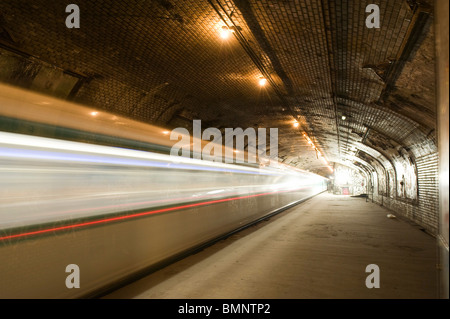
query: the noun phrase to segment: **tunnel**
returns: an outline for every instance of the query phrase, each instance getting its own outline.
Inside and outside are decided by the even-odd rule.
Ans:
[[[448,0],[307,0],[152,0],[98,1],[1,0],[0,9],[0,299],[179,299],[178,313],[210,314],[214,309],[190,306],[180,300],[215,299],[235,301],[220,313],[263,313],[271,303],[240,303],[236,300],[335,299],[448,299],[449,206],[448,173]]]

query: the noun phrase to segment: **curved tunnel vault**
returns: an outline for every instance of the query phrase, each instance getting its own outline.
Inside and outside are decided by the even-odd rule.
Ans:
[[[169,1],[157,1],[123,7],[117,4],[96,2],[95,6],[80,1],[79,6],[89,8],[83,15],[83,27],[76,31],[56,27],[63,17],[58,16],[61,4],[53,4],[44,11],[47,1],[36,1],[36,15],[25,9],[25,1],[2,2],[2,12],[16,13],[2,16],[0,45],[1,80],[111,111],[115,113],[170,128],[181,127],[191,128],[193,119],[202,119],[204,125],[221,128],[230,127],[278,127],[280,131],[279,158],[285,163],[326,176],[331,174],[315,151],[310,149],[302,133],[310,137],[317,149],[331,164],[359,158],[360,164],[377,173],[375,200],[390,208],[401,211],[434,234],[437,229],[436,201],[437,155],[435,118],[434,71],[429,64],[434,58],[434,41],[432,3],[410,1],[380,2],[381,29],[368,29],[365,24],[365,3],[314,1],[310,4],[297,2],[244,0],[232,2],[212,1],[207,2],[187,1],[175,4]],[[224,24],[236,29],[236,37],[224,42],[217,37],[217,30]],[[260,89],[255,83],[261,75],[270,78],[270,87]],[[294,120],[301,124],[297,130],[291,127]],[[31,24],[35,26],[32,37],[28,37]],[[124,35],[120,39],[110,34]],[[51,76],[43,82],[44,75]],[[45,15],[53,19],[41,19]]]

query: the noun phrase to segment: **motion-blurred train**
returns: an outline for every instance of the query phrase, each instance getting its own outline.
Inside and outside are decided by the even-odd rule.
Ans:
[[[183,256],[211,242],[326,190],[326,180],[320,176],[281,165],[275,168],[261,165],[235,165],[168,155],[175,141],[170,140],[167,130],[94,109],[0,84],[0,298],[65,298],[94,297]],[[79,272],[79,286],[74,284],[75,280],[70,265],[75,265]]]

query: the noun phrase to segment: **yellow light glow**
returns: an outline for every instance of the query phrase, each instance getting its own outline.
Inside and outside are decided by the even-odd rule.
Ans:
[[[169,133],[169,131],[164,131],[162,132],[164,135],[168,135]]]
[[[318,158],[319,158],[324,162],[325,166],[327,166],[330,171],[333,172],[333,168],[330,166],[328,161],[324,155],[322,154],[309,137],[304,131],[303,135],[307,141],[308,144],[311,145],[312,149],[316,150]]]
[[[259,81],[259,85],[261,86],[265,86],[267,83],[267,79],[263,78],[262,77]]]
[[[90,116],[94,116],[98,115],[98,112],[94,111],[90,113],[92,115]]]
[[[225,26],[224,25],[220,31],[220,37],[225,40],[229,38],[231,34],[231,30],[229,29]]]
[[[298,122],[294,122],[293,125],[295,128],[299,127],[299,123]]]

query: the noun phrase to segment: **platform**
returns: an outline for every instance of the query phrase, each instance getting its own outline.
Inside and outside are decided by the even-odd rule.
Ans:
[[[390,211],[362,198],[323,193],[278,215],[233,235],[194,255],[190,256],[114,292],[103,298],[184,299],[196,298],[203,299],[223,298],[228,299],[248,299],[371,298],[438,298],[437,255],[436,239],[400,217],[388,218]],[[380,270],[380,288],[366,288],[367,268],[368,264],[377,264]]]

